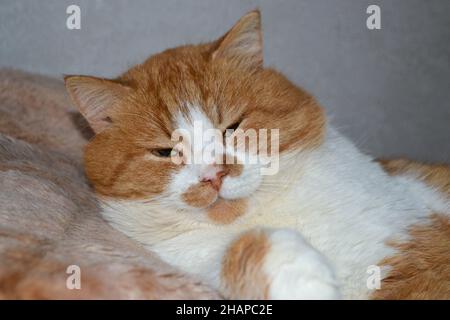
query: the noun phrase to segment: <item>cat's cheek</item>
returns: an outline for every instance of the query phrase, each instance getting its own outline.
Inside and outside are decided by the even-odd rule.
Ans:
[[[237,177],[226,177],[223,182],[222,186],[219,193],[219,196],[224,199],[232,200],[237,199],[246,198],[250,196],[258,189],[261,184],[262,180],[262,176],[258,170],[244,169],[241,175]]]

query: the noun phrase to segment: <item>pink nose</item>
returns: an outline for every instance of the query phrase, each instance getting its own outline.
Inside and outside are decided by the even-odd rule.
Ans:
[[[226,177],[226,172],[222,169],[215,166],[214,166],[205,172],[202,177],[201,182],[207,182],[211,183],[212,187],[218,191],[219,191],[222,184],[223,178],[225,175]]]

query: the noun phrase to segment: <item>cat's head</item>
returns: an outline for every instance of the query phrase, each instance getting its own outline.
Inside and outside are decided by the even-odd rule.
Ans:
[[[87,175],[98,194],[106,198],[138,200],[163,203],[173,209],[198,211],[205,212],[212,220],[227,221],[244,213],[247,200],[264,184],[265,177],[260,170],[264,164],[247,160],[257,157],[261,150],[264,129],[268,130],[267,139],[270,151],[279,151],[280,156],[315,146],[320,143],[323,134],[324,118],[321,109],[312,97],[297,87],[276,71],[263,67],[263,53],[260,12],[252,11],[243,17],[223,36],[217,40],[206,44],[177,47],[152,56],[142,64],[134,67],[116,79],[110,80],[86,76],[69,76],[65,78],[66,86],[72,99],[95,132],[95,136],[85,148],[85,167]],[[186,150],[192,151],[191,156],[204,150],[208,145],[195,140],[195,134],[213,128],[218,129],[221,136],[226,129],[243,129],[235,132],[251,132],[256,135],[257,148],[240,147],[230,158],[235,161],[217,162],[217,154],[227,155],[232,140],[223,143],[223,150],[215,153],[214,157],[202,157],[186,160]],[[272,137],[271,129],[278,129],[276,149]],[[183,138],[181,145],[174,137],[174,132]],[[184,151],[180,152],[179,146],[184,146]]]

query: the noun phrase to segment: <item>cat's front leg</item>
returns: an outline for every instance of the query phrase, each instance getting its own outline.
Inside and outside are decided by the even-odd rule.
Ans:
[[[285,229],[261,229],[249,231],[241,235],[230,244],[223,258],[221,277],[221,291],[227,298],[242,299],[339,299],[340,295],[336,279],[332,269],[324,256],[307,243],[303,237],[296,231]]]

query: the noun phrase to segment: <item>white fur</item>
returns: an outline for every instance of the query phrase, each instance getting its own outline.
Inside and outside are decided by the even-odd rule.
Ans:
[[[216,225],[208,221],[203,212],[189,209],[179,198],[179,194],[198,179],[197,168],[187,166],[174,176],[167,192],[157,199],[150,201],[118,201],[104,198],[104,216],[117,228],[156,252],[166,261],[186,271],[204,278],[215,287],[219,286],[219,276],[222,256],[230,242],[240,233],[260,226],[296,229],[304,238],[289,232],[276,232],[270,235],[272,249],[266,258],[265,271],[273,280],[270,294],[275,298],[337,298],[328,263],[316,250],[326,257],[333,267],[344,298],[367,298],[370,291],[366,286],[367,268],[395,252],[385,244],[387,239],[405,239],[407,226],[424,222],[431,212],[450,213],[450,203],[439,193],[413,177],[392,177],[386,174],[379,165],[356,149],[352,143],[330,127],[323,145],[312,151],[305,151],[284,155],[280,160],[280,171],[277,175],[261,177],[259,171],[246,167],[243,176],[224,181],[222,196],[230,198],[249,197],[249,211],[230,225]],[[196,109],[192,117],[208,123],[206,117]],[[188,120],[184,125],[189,126]]]
[[[309,154],[298,155],[297,167],[291,169],[289,174],[297,172],[297,182],[288,192],[281,194],[276,202],[265,208],[264,213],[249,218],[249,224],[258,224],[294,227],[333,263],[339,280],[342,284],[342,292],[345,298],[366,298],[369,292],[366,286],[367,268],[378,263],[385,257],[394,253],[392,248],[385,245],[386,240],[406,238],[406,228],[413,224],[422,222],[432,212],[450,212],[449,202],[436,192],[421,182],[410,178],[389,176],[369,157],[361,153],[346,139],[331,129],[323,146]]]
[[[182,170],[173,176],[169,187],[169,193],[173,201],[177,202],[179,207],[187,207],[179,199],[182,193],[191,186],[201,181],[204,177],[208,176],[211,170],[211,165],[214,161],[205,150],[209,147],[211,142],[203,140],[202,143],[198,143],[199,134],[203,134],[208,130],[215,128],[208,117],[203,113],[199,107],[189,103],[186,108],[190,111],[187,115],[180,113],[175,117],[177,128],[182,130],[182,136],[187,145],[190,150],[192,156],[191,163],[184,166]],[[225,177],[222,187],[220,191],[220,196],[225,199],[235,199],[249,197],[259,186],[263,177],[259,173],[260,165],[254,164],[258,161],[252,158],[252,162],[248,163],[244,163],[245,155],[234,150],[227,145],[222,152],[232,154],[245,164],[242,174],[238,177]],[[193,124],[200,124],[202,131],[196,131]],[[201,160],[200,164],[197,160]]]
[[[323,255],[316,250],[303,239],[298,232],[287,229],[280,229],[275,231],[271,232],[270,237],[271,248],[265,259],[264,272],[268,277],[270,284],[269,297],[272,299],[339,299],[340,295],[338,287],[338,283],[335,277],[333,269]]]

